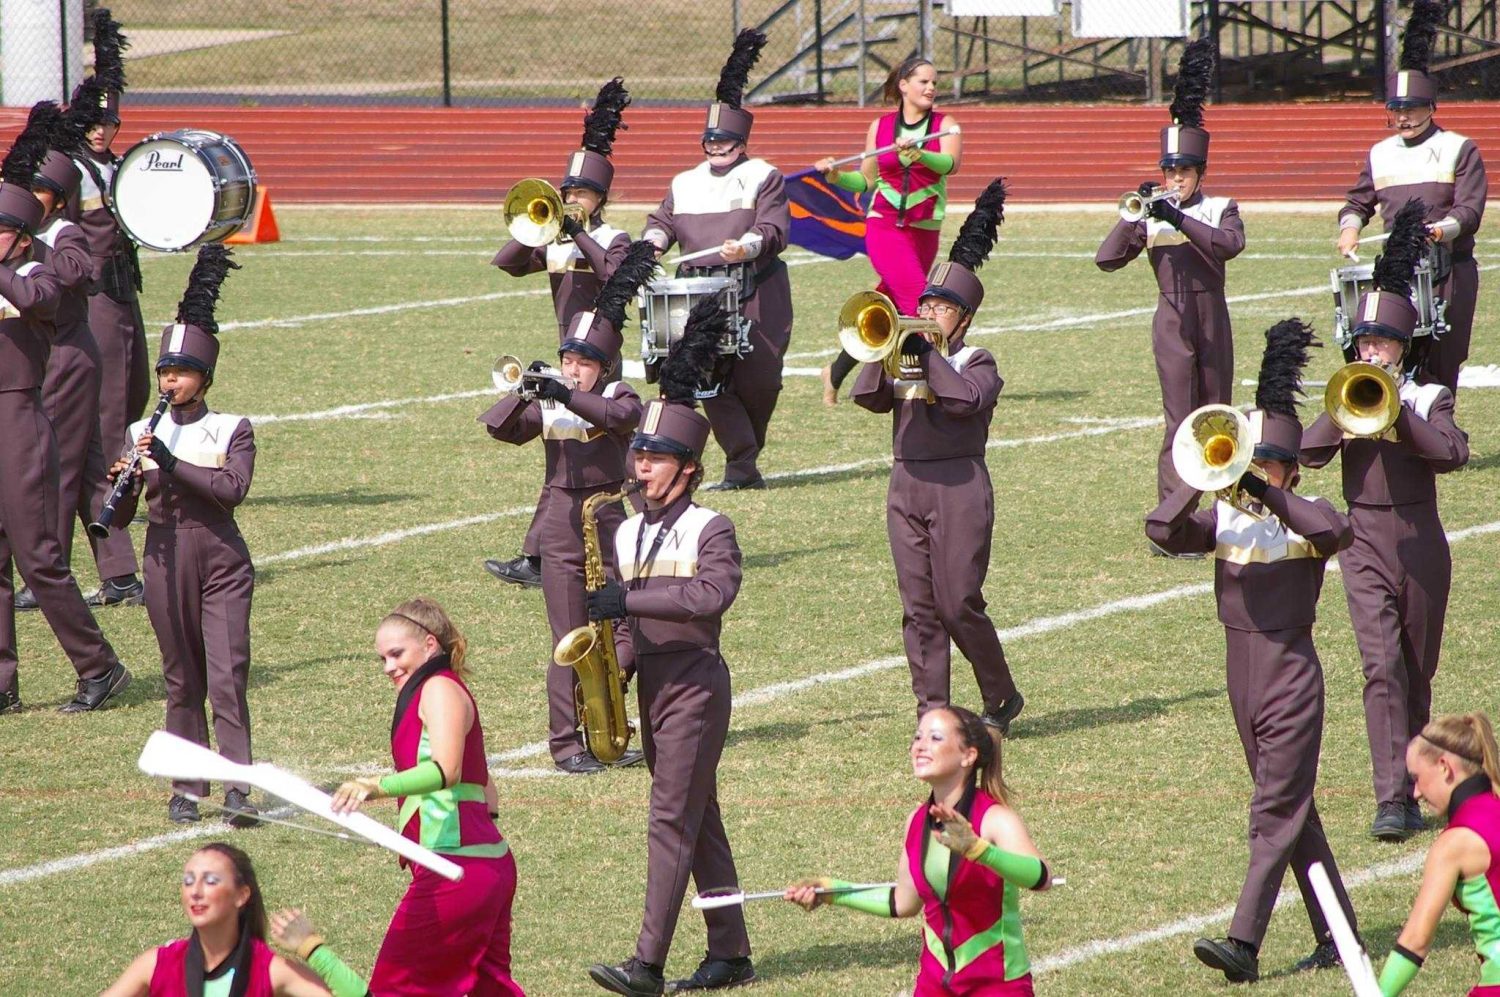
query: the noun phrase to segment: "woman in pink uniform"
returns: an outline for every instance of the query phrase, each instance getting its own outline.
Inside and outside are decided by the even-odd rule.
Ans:
[[[822,894],[815,890],[840,890],[849,884],[826,878],[802,881],[788,888],[785,897],[809,910],[826,902],[882,917],[923,916],[925,943],[912,997],[1030,997],[1033,991],[1029,960],[1021,934],[1018,902],[1020,890],[1047,890],[1052,878],[1020,817],[1008,804],[1009,792],[1002,778],[999,736],[970,710],[942,705],[923,714],[909,752],[916,777],[931,787],[931,796],[909,818],[896,886]]]
[[[185,864],[181,884],[181,903],[193,930],[189,936],[143,952],[105,992],[106,997],[327,997],[328,991],[309,970],[278,957],[266,943],[265,907],[251,861],[242,850],[217,841],[195,851]]]
[[[347,813],[358,809],[367,800],[398,797],[398,828],[404,836],[463,866],[464,878],[454,883],[425,868],[411,865],[412,881],[393,916],[369,980],[370,994],[445,997],[525,997],[510,975],[511,910],[517,878],[515,861],[495,824],[499,801],[488,773],[478,708],[463,680],[466,642],[437,601],[420,597],[401,603],[381,620],[375,644],[383,670],[398,691],[391,731],[395,774],[345,781],[333,795],[334,810]],[[336,957],[299,911],[285,911],[273,918],[273,935],[277,943],[294,950],[316,970],[337,997],[364,994],[363,982]]]
[[[954,134],[918,143],[923,136],[959,127],[956,118],[935,110],[936,68],[928,60],[914,55],[893,68],[883,90],[886,103],[899,103],[898,109],[871,122],[865,146],[867,152],[895,144],[901,148],[864,159],[859,170],[843,172],[834,167],[831,156],[813,165],[829,183],[857,194],[873,191],[867,212],[865,240],[867,254],[880,280],[877,290],[891,298],[902,315],[914,316],[936,254],[946,206],[946,178],[958,169],[961,157],[961,136]],[[825,404],[836,404],[840,385],[856,363],[843,351],[823,372]]]

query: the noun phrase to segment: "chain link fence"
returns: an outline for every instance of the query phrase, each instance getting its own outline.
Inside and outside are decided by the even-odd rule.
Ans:
[[[647,0],[589,7],[553,0],[115,0],[108,4],[132,41],[127,60],[131,102],[342,103],[453,105],[572,103],[590,97],[601,80],[620,73],[640,103],[701,102],[709,97],[736,30],[761,26],[771,39],[752,78],[753,102],[875,102],[889,67],[920,51],[937,63],[949,99],[1076,101],[1159,99],[1173,72],[1183,38],[1210,34],[1220,43],[1220,99],[1368,96],[1380,88],[1388,24],[1404,17],[1393,0]],[[92,57],[81,28],[96,0],[0,0],[0,81],[5,105],[29,104],[76,82]],[[1495,0],[1452,0],[1449,31],[1440,36],[1439,66],[1454,97],[1500,95]]]

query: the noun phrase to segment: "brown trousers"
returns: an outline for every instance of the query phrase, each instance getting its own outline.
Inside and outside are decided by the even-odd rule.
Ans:
[[[727,666],[715,648],[698,651],[644,655],[637,661],[637,687],[642,726],[642,744],[652,777],[648,823],[648,862],[644,916],[636,952],[637,959],[659,966],[665,965],[690,874],[699,891],[738,885],[737,873],[717,802],[716,771],[727,734],[731,709],[730,677]],[[722,959],[749,956],[750,950],[742,906],[704,911],[710,956]]]
[[[1351,546],[1340,554],[1347,600],[1365,675],[1364,702],[1376,802],[1409,801],[1413,788],[1405,766],[1406,747],[1431,717],[1431,685],[1437,670],[1452,573],[1451,554],[1435,502],[1389,507],[1353,506],[1348,510],[1355,537]]]
[[[153,523],[148,526],[145,545],[145,589],[148,614],[161,651],[167,697],[164,729],[199,745],[210,746],[204,701],[212,703],[217,751],[232,762],[251,763],[251,745],[247,690],[250,661],[250,615],[254,578],[249,552],[233,522],[180,528]],[[175,792],[207,796],[207,781],[175,781]],[[246,783],[225,786],[249,792]]]
[[[1162,501],[1182,483],[1173,466],[1171,451],[1176,429],[1193,410],[1205,404],[1230,402],[1233,376],[1233,342],[1229,314],[1223,293],[1202,291],[1160,295],[1153,320],[1152,343],[1162,395],[1165,426],[1162,446],[1158,458],[1158,501]]]
[[[64,560],[56,532],[58,491],[57,450],[52,427],[43,412],[39,389],[0,391],[0,688],[8,688],[16,675],[18,663],[11,564],[13,559],[35,595],[42,612],[81,680],[102,677],[117,665],[117,657],[89,611]]]
[[[1322,827],[1313,798],[1323,726],[1325,683],[1309,628],[1264,632],[1249,632],[1226,628],[1228,696],[1254,785],[1249,818],[1250,864],[1228,934],[1258,947],[1263,938],[1288,864],[1299,886],[1315,937],[1320,943],[1332,938],[1306,874],[1316,861],[1324,864],[1351,927],[1357,930],[1355,916]]]
[[[1448,279],[1433,292],[1447,302],[1445,320],[1448,326],[1447,332],[1429,347],[1422,381],[1444,384],[1456,395],[1460,368],[1469,355],[1471,337],[1479,284],[1479,275],[1476,261],[1472,258],[1454,263]]]
[[[757,460],[767,441],[768,428],[782,389],[783,357],[789,345],[793,316],[789,281],[784,264],[777,264],[760,282],[754,295],[742,305],[743,313],[752,323],[749,339],[754,349],[746,356],[737,359],[721,393],[702,404],[716,441],[726,456],[725,481],[743,483],[762,477]]]
[[[950,702],[951,640],[971,663],[986,711],[998,706],[1017,692],[982,591],[989,564],[993,518],[993,489],[982,457],[924,461],[894,461],[888,490],[887,527],[903,608],[903,637],[919,714]]]

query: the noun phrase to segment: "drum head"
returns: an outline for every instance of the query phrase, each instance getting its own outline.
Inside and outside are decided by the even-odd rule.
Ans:
[[[131,149],[122,161],[113,181],[113,200],[121,226],[134,241],[151,249],[170,252],[186,249],[201,239],[209,228],[215,213],[216,179],[193,149],[173,138],[165,137],[143,142]]]

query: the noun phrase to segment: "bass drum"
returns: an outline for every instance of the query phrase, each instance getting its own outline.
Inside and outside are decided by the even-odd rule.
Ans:
[[[121,227],[134,242],[151,249],[166,252],[180,252],[202,243],[223,241],[248,222],[254,203],[256,175],[245,153],[231,137],[207,130],[187,129],[151,135],[127,150],[111,183],[111,198]]]

